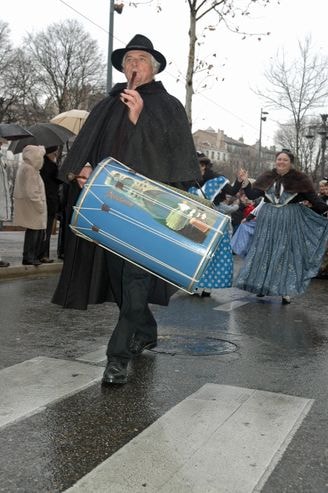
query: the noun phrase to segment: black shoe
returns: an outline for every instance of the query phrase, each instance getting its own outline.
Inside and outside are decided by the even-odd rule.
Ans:
[[[138,339],[134,339],[131,344],[130,347],[130,352],[135,355],[139,355],[140,354],[145,350],[149,350],[154,348],[158,345],[156,340],[150,341],[146,341],[148,342]]]
[[[201,295],[202,299],[204,297],[210,297],[211,295],[211,293],[207,291],[202,291]]]
[[[289,296],[283,296],[282,299],[282,304],[285,305],[290,304],[291,302],[291,300]]]
[[[42,258],[40,260],[41,263],[52,263],[55,261],[52,259],[50,259],[46,257]]]
[[[103,375],[102,382],[103,385],[119,384],[123,384],[127,383],[127,370],[128,364],[127,362],[123,362],[119,360],[113,360],[108,362]]]
[[[42,264],[42,262],[38,260],[29,261],[23,260],[22,263],[24,265],[31,265],[38,266]]]
[[[1,259],[0,263],[0,267],[9,267],[10,265],[10,263],[8,262],[2,261]]]

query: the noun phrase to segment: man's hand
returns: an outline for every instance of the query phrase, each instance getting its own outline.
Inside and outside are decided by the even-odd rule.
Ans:
[[[80,188],[82,189],[93,170],[91,166],[89,165],[85,165],[81,170],[79,174],[79,177],[76,178],[76,180]]]
[[[135,125],[137,122],[142,110],[144,105],[143,100],[137,90],[124,89],[120,96],[121,101],[128,107],[129,113],[129,118],[131,122]]]

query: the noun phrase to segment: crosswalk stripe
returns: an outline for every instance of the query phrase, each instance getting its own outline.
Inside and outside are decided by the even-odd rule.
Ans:
[[[195,393],[183,400],[122,448],[71,487],[65,492],[74,493],[86,492],[91,493],[139,493],[144,492],[155,493],[235,493],[239,492],[248,493],[258,491],[263,484],[312,405],[312,400],[276,393],[236,387],[213,384],[206,384]]]
[[[90,352],[86,353],[83,355],[77,358],[76,359],[76,360],[97,364],[95,363],[100,363],[106,360],[106,347],[105,345],[100,347],[100,349]]]
[[[0,427],[7,425],[18,419],[28,416],[42,410],[44,406],[59,399],[74,393],[92,384],[96,381],[100,379],[103,369],[98,367],[78,362],[42,357],[37,357],[4,369],[0,370]]]

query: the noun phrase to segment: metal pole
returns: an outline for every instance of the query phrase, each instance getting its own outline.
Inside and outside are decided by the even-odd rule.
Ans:
[[[114,17],[114,0],[110,0],[109,21],[109,26],[108,47],[107,69],[107,86],[106,84],[107,93],[109,93],[112,87],[112,68],[111,57],[113,49],[113,39]]]
[[[260,122],[259,141],[258,160],[258,167],[260,171],[262,169],[261,165],[262,147],[262,122],[265,121],[266,121],[267,117],[263,115],[268,115],[268,112],[264,111],[261,107],[260,116]]]
[[[260,125],[259,138],[259,142],[258,159],[258,166],[259,172],[261,169],[261,151],[262,133],[262,109],[261,107],[260,118]]]
[[[321,138],[321,177],[322,179],[325,175],[325,159],[326,145],[327,131],[327,127],[326,123],[328,115],[326,114],[321,114],[322,124],[322,128],[320,132]]]

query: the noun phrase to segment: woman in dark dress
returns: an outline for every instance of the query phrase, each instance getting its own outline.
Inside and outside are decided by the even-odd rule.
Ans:
[[[274,170],[263,173],[252,186],[248,184],[244,190],[247,196],[253,200],[264,196],[264,202],[257,216],[254,237],[243,266],[236,281],[236,287],[260,295],[282,296],[282,304],[289,304],[291,295],[301,294],[305,292],[312,278],[316,276],[322,260],[328,238],[328,223],[327,218],[321,215],[327,213],[328,205],[318,197],[310,180],[305,174],[293,168],[294,156],[289,150],[283,150],[276,155],[276,166]],[[308,207],[301,202],[308,201],[312,207]]]

